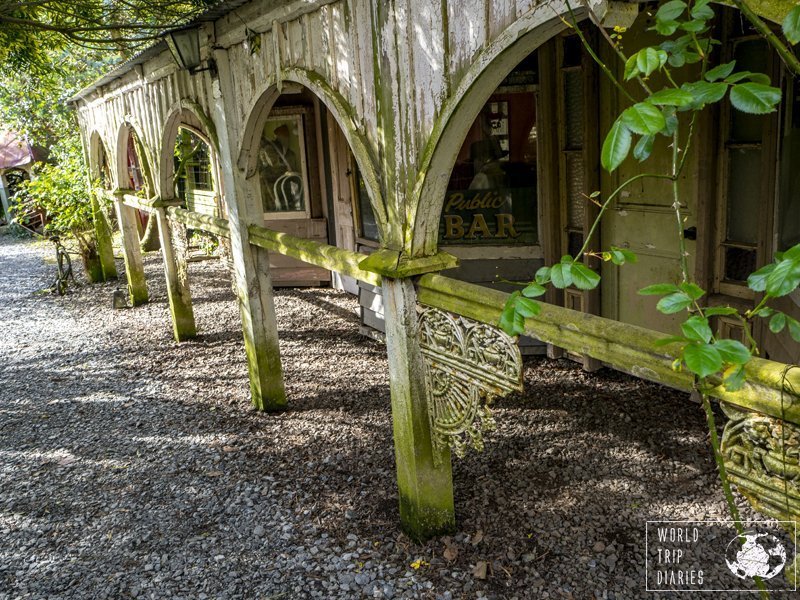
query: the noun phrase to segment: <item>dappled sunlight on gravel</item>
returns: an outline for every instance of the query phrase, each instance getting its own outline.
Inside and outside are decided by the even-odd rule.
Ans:
[[[700,408],[681,394],[609,371],[587,374],[570,361],[525,360],[525,393],[497,402],[497,431],[487,435],[486,451],[454,462],[458,531],[451,537],[415,545],[399,531],[385,346],[358,335],[357,301],[333,290],[277,290],[276,305],[290,410],[279,414],[260,414],[251,408],[239,317],[227,272],[217,260],[190,264],[189,273],[200,337],[180,345],[173,342],[159,253],[144,258],[152,302],[136,309],[112,310],[111,295],[123,282],[82,287],[62,298],[36,292],[49,286],[54,267],[43,262],[50,249],[0,235],[0,598],[400,598],[644,598],[644,530],[646,519],[691,519],[725,514]],[[486,579],[474,576],[474,567],[486,561]]]

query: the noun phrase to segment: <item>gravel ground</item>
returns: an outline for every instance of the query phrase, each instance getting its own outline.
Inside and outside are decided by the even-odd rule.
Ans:
[[[111,310],[111,294],[121,283],[84,286],[63,298],[40,293],[52,276],[51,248],[0,236],[0,598],[483,598],[643,598],[644,592],[644,524],[647,519],[708,518],[725,514],[700,408],[681,394],[606,370],[588,375],[569,361],[525,360],[525,394],[499,402],[496,412],[498,430],[488,436],[485,453],[454,462],[458,534],[416,545],[398,529],[385,346],[358,335],[357,304],[351,296],[331,290],[279,290],[276,301],[290,411],[276,415],[259,414],[250,407],[239,318],[226,272],[216,260],[191,264],[190,273],[200,338],[178,345],[172,341],[159,254],[145,257],[152,303],[135,309]]]

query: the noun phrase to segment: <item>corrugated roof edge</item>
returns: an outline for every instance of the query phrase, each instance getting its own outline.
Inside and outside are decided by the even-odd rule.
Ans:
[[[143,63],[161,53],[167,46],[165,40],[161,39],[142,50],[134,56],[116,66],[110,71],[79,91],[67,100],[67,104],[73,104],[82,98],[88,95],[98,88],[120,77],[131,70],[135,66]],[[219,2],[198,15],[194,18],[176,27],[164,30],[161,35],[165,35],[171,31],[176,31],[219,19],[239,7],[252,0],[220,0]]]

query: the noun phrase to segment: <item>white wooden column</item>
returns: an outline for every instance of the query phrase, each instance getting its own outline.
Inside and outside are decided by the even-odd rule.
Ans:
[[[226,110],[238,97],[233,87],[227,50],[217,49],[214,53],[218,69],[218,79],[214,81],[212,105],[219,143],[219,158],[224,184],[224,197],[228,214],[235,283],[239,304],[249,371],[252,402],[260,410],[280,410],[287,406],[279,348],[277,327],[268,255],[266,251],[249,243],[248,224],[263,224],[263,210],[259,200],[249,189],[243,173],[236,165],[234,157],[238,155],[238,145],[241,138],[234,110]]]
[[[104,195],[102,203],[99,194],[105,194],[105,191],[95,190],[91,190],[92,214],[94,228],[98,254],[102,269],[103,281],[109,281],[118,277],[113,251],[113,238],[110,224],[108,221],[103,205],[106,199]]]
[[[384,276],[382,285],[385,307],[386,333],[392,408],[393,429],[401,523],[405,531],[414,539],[423,540],[455,530],[455,518],[450,451],[445,449],[439,458],[440,466],[434,465],[434,454],[438,451],[433,447],[429,420],[423,358],[419,344],[416,293],[411,279],[391,279]]]
[[[136,211],[133,207],[124,204],[121,193],[117,193],[115,199],[115,205],[121,233],[123,252],[130,299],[132,306],[137,306],[148,302],[148,292],[145,278],[137,224]]]
[[[158,207],[151,217],[157,218],[157,224],[161,249],[164,265],[168,297],[173,326],[173,333],[176,341],[181,342],[196,336],[196,327],[188,279],[187,264],[184,258],[177,256],[172,239],[172,232],[164,208]]]

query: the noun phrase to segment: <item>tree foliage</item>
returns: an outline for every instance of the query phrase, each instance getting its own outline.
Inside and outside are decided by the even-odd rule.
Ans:
[[[217,1],[214,0],[0,0],[0,65],[16,70],[21,69],[31,73],[40,73],[51,69],[50,57],[53,50],[71,50],[75,48],[115,50],[121,59],[156,38],[162,30],[185,22]]]

